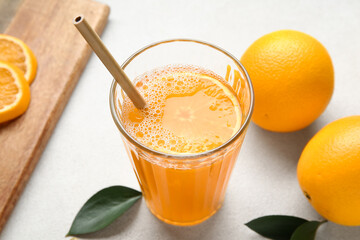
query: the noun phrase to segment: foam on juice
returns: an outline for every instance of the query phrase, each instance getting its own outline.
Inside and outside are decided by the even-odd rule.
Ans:
[[[216,148],[228,140],[237,132],[240,127],[241,119],[241,113],[239,103],[236,96],[233,93],[226,85],[225,81],[221,77],[210,71],[202,68],[190,65],[170,65],[164,67],[158,68],[138,76],[134,81],[137,88],[147,102],[148,107],[143,110],[137,110],[128,97],[126,97],[122,106],[122,118],[125,129],[140,142],[155,150],[175,154],[184,154],[204,152]]]

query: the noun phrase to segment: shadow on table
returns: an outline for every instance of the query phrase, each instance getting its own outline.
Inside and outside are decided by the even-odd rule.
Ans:
[[[290,161],[296,165],[300,157],[302,151],[311,138],[323,127],[323,123],[320,121],[315,121],[314,123],[304,129],[295,132],[283,133],[273,132],[265,130],[252,123],[250,128],[252,144],[256,145],[255,149],[259,151],[266,151],[265,155],[274,156],[278,156],[279,160],[284,161]]]
[[[94,233],[81,235],[81,238],[90,239],[98,239],[109,238],[118,235],[131,225],[136,219],[143,200],[142,199],[136,203],[126,212],[120,217],[112,223],[107,227],[99,231]]]
[[[338,225],[329,221],[321,226],[317,232],[316,239],[321,240],[327,240],[331,239],[342,240],[356,240],[360,239],[360,227],[350,227]]]

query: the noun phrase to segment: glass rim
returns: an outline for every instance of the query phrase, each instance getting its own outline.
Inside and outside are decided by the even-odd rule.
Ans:
[[[204,152],[189,154],[175,154],[167,153],[155,150],[145,145],[134,138],[131,134],[127,132],[125,128],[122,124],[116,112],[114,99],[117,82],[113,79],[110,89],[110,94],[109,98],[111,114],[114,121],[117,127],[121,133],[126,139],[137,147],[154,155],[157,156],[175,160],[193,160],[211,155],[224,149],[229,146],[243,134],[246,128],[249,124],[253,112],[254,104],[254,93],[252,83],[248,74],[246,70],[237,58],[225,50],[219,47],[204,41],[197,40],[191,39],[179,38],[174,39],[170,39],[156,42],[148,45],[140,49],[130,56],[121,66],[125,72],[126,66],[130,63],[139,55],[147,50],[159,45],[162,44],[177,42],[190,42],[207,46],[212,48],[224,54],[234,61],[235,64],[244,72],[247,82],[249,86],[250,96],[250,108],[245,120],[241,125],[238,131],[229,139],[221,145],[213,149]]]

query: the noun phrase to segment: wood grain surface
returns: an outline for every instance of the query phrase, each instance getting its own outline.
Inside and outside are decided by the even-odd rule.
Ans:
[[[21,4],[22,2],[22,0],[0,0],[0,32],[2,33],[4,32],[11,21],[13,17],[16,13],[16,11]]]
[[[91,53],[90,49],[71,22],[77,14],[83,14],[94,29],[100,34],[105,27],[109,13],[109,6],[89,0],[23,0],[5,33],[18,37],[28,44],[35,54],[38,61],[38,71],[35,79],[31,86],[31,100],[30,105],[26,113],[13,121],[0,125],[0,231],[1,231],[24,187],[41,155],[52,132],[82,72]]]

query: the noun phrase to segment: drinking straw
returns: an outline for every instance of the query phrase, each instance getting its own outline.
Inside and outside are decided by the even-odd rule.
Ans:
[[[105,66],[112,75],[116,81],[121,87],[126,94],[137,108],[140,109],[144,108],[146,106],[146,102],[137,90],[131,81],[117,62],[105,46],[97,34],[90,26],[86,20],[83,15],[78,15],[80,16],[75,17],[73,22],[75,26]]]

